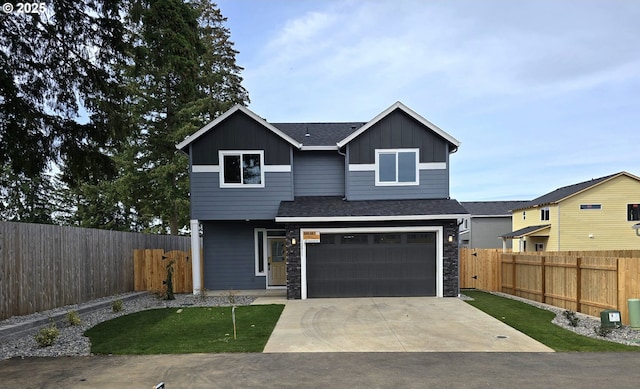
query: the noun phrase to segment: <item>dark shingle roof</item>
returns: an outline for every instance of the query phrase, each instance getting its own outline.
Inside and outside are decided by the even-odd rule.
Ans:
[[[582,191],[618,175],[628,173],[621,172],[575,184],[559,188],[553,191],[536,198],[531,201],[514,209],[521,209],[551,204]]]
[[[270,123],[274,126],[297,141],[307,146],[336,146],[336,144],[354,132],[364,124],[363,122],[344,122],[340,123]]]
[[[473,216],[479,215],[486,216],[510,216],[511,212],[510,211],[530,202],[531,201],[490,201],[468,202],[459,202]]]
[[[543,229],[548,228],[550,227],[550,224],[540,225],[526,227],[503,235],[500,237],[509,239],[518,238]]]
[[[347,201],[339,197],[320,197],[311,196],[307,197],[296,197],[294,201],[281,201],[277,217],[281,218],[292,217],[311,217],[380,216],[435,215],[464,215],[468,213],[457,200],[449,199],[403,200],[375,200]]]

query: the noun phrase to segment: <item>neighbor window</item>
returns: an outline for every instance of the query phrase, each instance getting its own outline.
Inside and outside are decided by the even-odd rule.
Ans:
[[[544,244],[542,243],[535,243],[535,251],[544,251]]]
[[[263,167],[264,153],[261,149],[260,151],[219,151],[220,169],[220,187],[264,187],[264,171]]]
[[[382,186],[385,185],[418,185],[418,149],[391,149],[389,150],[376,150],[375,158],[376,164],[376,185]]]
[[[640,221],[640,204],[628,204],[627,217],[629,222],[630,221]]]
[[[580,210],[600,210],[601,208],[601,204],[581,204],[580,206]]]
[[[541,219],[539,219],[543,221],[547,221],[550,219],[549,212],[549,208],[547,207],[541,209]]]

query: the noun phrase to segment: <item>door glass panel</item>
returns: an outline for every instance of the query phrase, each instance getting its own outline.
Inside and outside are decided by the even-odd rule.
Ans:
[[[348,235],[343,235],[341,241],[342,244],[367,244],[368,242],[368,234],[346,234]]]
[[[284,256],[285,250],[285,243],[284,241],[279,239],[277,240],[273,239],[272,241],[271,239],[271,262],[283,262],[284,260],[285,254]]]
[[[401,243],[401,234],[375,234],[374,237],[374,243],[379,244],[397,244]]]

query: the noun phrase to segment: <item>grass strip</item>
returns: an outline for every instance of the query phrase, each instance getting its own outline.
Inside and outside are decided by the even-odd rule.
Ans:
[[[556,315],[552,312],[516,300],[498,296],[485,292],[466,290],[462,293],[474,299],[466,302],[532,338],[559,352],[601,352],[640,351],[640,346],[629,346],[609,341],[596,339],[574,333],[556,325],[551,322]]]
[[[143,354],[220,353],[245,352],[262,352],[282,312],[284,305],[251,305],[237,307],[235,311],[237,335],[237,340],[234,336],[231,307],[197,307],[152,309],[123,316],[101,323],[86,331],[85,335],[91,339],[91,352],[97,354]]]

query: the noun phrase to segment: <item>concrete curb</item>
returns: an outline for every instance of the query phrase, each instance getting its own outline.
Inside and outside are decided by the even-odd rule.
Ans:
[[[76,311],[81,316],[110,306],[112,302],[117,300],[128,301],[148,294],[148,292],[136,292],[128,294],[113,296],[106,300],[95,303],[76,304],[77,306],[69,308],[46,317],[41,318],[16,324],[4,325],[0,326],[0,341],[14,339],[25,335],[26,332],[44,327],[54,322],[59,326],[66,321],[66,316],[69,311]]]

